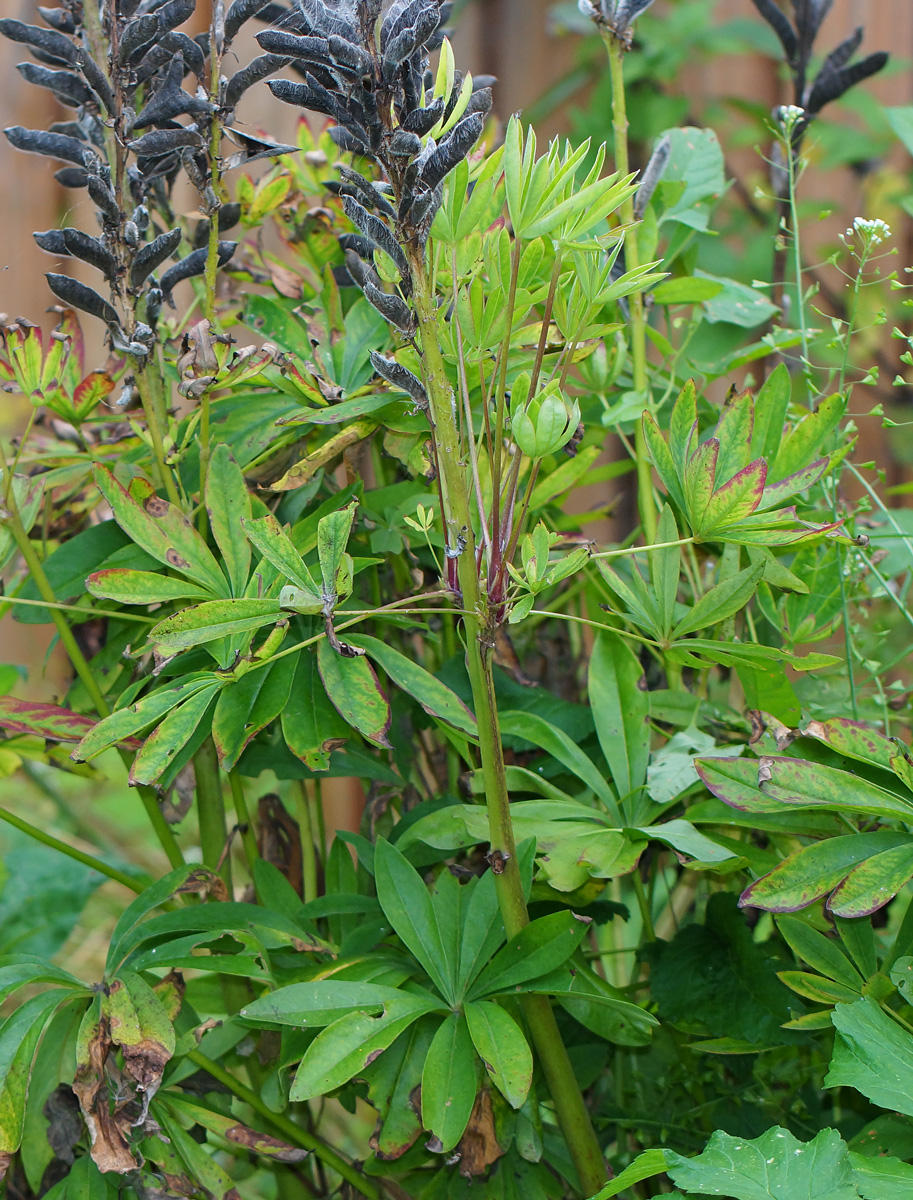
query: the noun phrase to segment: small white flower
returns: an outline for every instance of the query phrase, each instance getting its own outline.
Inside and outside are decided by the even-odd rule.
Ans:
[[[806,116],[806,110],[800,106],[791,104],[779,106],[775,111],[775,117],[784,132],[788,135]]]
[[[872,246],[880,245],[890,236],[891,232],[890,226],[881,219],[867,219],[860,217],[855,217],[852,229],[861,237],[869,241]]]

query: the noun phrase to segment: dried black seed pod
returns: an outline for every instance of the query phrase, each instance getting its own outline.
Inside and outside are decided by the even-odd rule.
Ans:
[[[113,191],[99,176],[90,175],[87,180],[89,195],[100,211],[104,221],[115,226],[119,223],[121,216]]]
[[[174,129],[156,130],[147,134],[137,140],[128,142],[128,146],[138,157],[155,158],[170,154],[183,147],[200,147],[204,144],[202,136],[194,130],[179,127]]]
[[[146,128],[152,125],[162,125],[183,114],[207,114],[211,111],[208,101],[191,95],[180,86],[183,75],[183,59],[179,57],[171,59],[171,65],[149,101],[133,121],[133,130]]]
[[[430,132],[443,116],[444,110],[444,99],[439,97],[426,107],[414,109],[406,115],[402,121],[402,128],[423,137]]]
[[[241,205],[233,202],[221,205],[218,211],[218,227],[220,234],[233,228],[241,218]],[[207,246],[210,228],[210,220],[201,220],[194,231],[194,249]]]
[[[186,70],[191,72],[199,79],[203,78],[205,71],[205,57],[202,49],[193,39],[186,34],[178,31],[171,31],[159,40],[159,46],[171,54],[180,54],[183,58]]]
[[[207,263],[208,248],[203,248],[194,251],[185,258],[171,266],[164,274],[159,285],[165,300],[174,308],[171,294],[174,287],[180,282],[203,273]],[[223,267],[231,258],[237,245],[235,242],[220,242],[218,249],[218,266]]]
[[[484,125],[484,116],[480,113],[474,113],[459,121],[452,131],[430,156],[420,172],[421,181],[431,190],[438,185],[455,166],[465,158],[481,135]]]
[[[102,241],[74,228],[64,228],[62,232],[65,246],[70,255],[83,261],[101,271],[110,282],[117,275],[117,261]]]
[[[269,0],[233,0],[226,14],[224,28],[224,35],[226,44],[230,43],[245,22],[256,15],[267,6]]]
[[[148,14],[139,17],[129,23],[124,30],[118,46],[118,61],[122,64],[126,64],[142,50],[155,41],[159,32],[159,23],[156,15]]]
[[[130,288],[136,290],[145,280],[162,262],[176,251],[182,239],[181,230],[177,228],[160,235],[140,249],[133,261],[130,271]]]
[[[63,8],[49,8],[39,6],[37,11],[44,21],[54,29],[62,33],[73,35],[78,31],[71,13]]]
[[[1,19],[0,24],[0,34],[12,41],[27,45],[39,51],[46,57],[43,61],[52,60],[54,64],[66,66],[76,64],[77,46],[66,35],[55,30],[29,25],[15,19]]]
[[[232,108],[236,106],[244,92],[254,85],[288,64],[290,58],[268,53],[256,58],[243,69],[231,77],[225,89],[224,102],[226,106]]]
[[[410,273],[407,259],[394,235],[380,219],[372,215],[352,197],[344,197],[342,203],[343,210],[352,222],[371,243],[385,252],[393,260],[402,279],[408,279]]]
[[[158,27],[161,34],[170,31],[181,25],[192,17],[196,8],[196,0],[170,0],[155,9],[155,14],[158,20]]]
[[[37,245],[45,252],[61,257],[69,257],[69,251],[66,246],[62,230],[55,229],[42,232],[36,232],[32,234]]]
[[[115,102],[109,81],[103,71],[90,55],[83,49],[78,52],[77,64],[87,82],[110,116],[115,112]]]
[[[369,302],[387,321],[398,329],[405,335],[410,337],[415,333],[416,327],[415,317],[411,309],[400,297],[384,292],[375,286],[370,280],[366,279],[363,286],[363,294]]]
[[[343,194],[357,194],[364,206],[370,209],[376,209],[390,218],[395,218],[396,212],[394,208],[376,185],[357,172],[345,166],[340,166],[339,171],[344,181],[352,187],[353,191],[343,191]]]
[[[70,136],[42,130],[28,130],[18,125],[4,130],[5,135],[14,147],[21,150],[50,157],[83,167],[86,153],[93,153],[85,143]]]
[[[71,307],[76,308],[100,319],[107,324],[117,326],[119,322],[118,314],[112,305],[91,288],[69,277],[53,273],[47,273],[46,277],[52,291],[58,298]]]
[[[411,396],[417,406],[424,409],[428,407],[428,399],[426,391],[420,379],[409,370],[394,360],[386,358],[377,352],[372,350],[370,354],[370,359],[375,370],[381,377],[395,387],[404,391]]]
[[[80,167],[73,166],[63,168],[54,173],[54,179],[62,186],[68,188],[81,188],[87,186],[89,175],[85,169]]]
[[[15,67],[28,82],[52,91],[56,98],[69,108],[96,104],[96,97],[88,86],[79,76],[64,70],[53,70],[33,63],[23,62]]]
[[[417,134],[398,128],[390,139],[387,148],[389,153],[395,157],[412,159],[416,157],[421,153],[422,145],[420,138]]]

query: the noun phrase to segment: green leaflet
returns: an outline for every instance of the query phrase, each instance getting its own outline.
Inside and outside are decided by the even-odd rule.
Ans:
[[[589,787],[610,811],[615,811],[615,802],[612,792],[593,762],[566,733],[534,713],[521,711],[499,713],[499,721],[502,734],[524,739],[554,757]]]
[[[621,638],[609,631],[600,631],[595,640],[589,665],[587,687],[598,739],[609,767],[618,795],[624,797],[645,783],[650,746],[649,703],[646,691],[641,686],[643,674],[639,661]]]
[[[476,979],[469,993],[469,999],[477,999],[504,993],[523,983],[554,970],[563,964],[578,946],[586,931],[587,922],[566,911],[553,913],[530,922],[495,956]]]
[[[380,1015],[372,1016],[359,1012],[350,1013],[324,1028],[305,1052],[290,1091],[290,1099],[296,1102],[321,1096],[339,1087],[364,1069],[378,1053],[386,1050],[397,1037],[421,1016],[437,1009],[437,1001],[400,992],[395,1000],[388,1001]]]
[[[71,754],[75,761],[87,761],[134,734],[161,720],[164,715],[202,690],[212,691],[213,677],[206,672],[183,677],[180,682],[169,687],[159,688],[136,702],[114,712],[96,724],[82,739]]]
[[[279,601],[274,599],[243,598],[205,602],[186,609],[162,621],[149,632],[149,639],[163,655],[173,655],[198,645],[209,643],[236,633],[252,631],[277,621],[281,615]]]
[[[240,535],[244,520],[251,517],[251,504],[243,474],[226,444],[220,442],[211,453],[205,488],[205,503],[211,530],[221,554],[232,595],[236,597],[243,595],[248,579],[251,558],[249,542]]]
[[[333,706],[322,685],[318,673],[316,652],[305,648],[298,656],[294,678],[287,702],[281,713],[282,734],[289,749],[311,771],[328,770],[331,752],[345,743],[349,736],[349,726]]]
[[[347,657],[336,652],[326,639],[318,644],[318,669],[327,695],[345,721],[375,745],[385,747],[390,744],[387,737],[392,717],[389,703],[381,688],[375,672],[365,656]]]
[[[663,1173],[666,1166],[666,1152],[662,1149],[650,1149],[640,1154],[630,1165],[598,1192],[591,1200],[610,1200],[621,1192],[637,1183]]]
[[[18,1149],[22,1136],[28,1087],[36,1050],[43,1031],[54,1010],[73,995],[72,991],[53,989],[26,1000],[0,1025],[0,1153],[8,1153]]]
[[[287,533],[282,529],[274,517],[270,515],[256,520],[242,519],[242,527],[253,545],[280,573],[309,598],[314,607],[312,611],[320,611],[322,600],[320,590]]]
[[[106,974],[113,975],[123,958],[122,945],[128,937],[145,918],[156,908],[165,904],[189,882],[198,876],[201,882],[213,877],[211,872],[194,864],[189,864],[177,868],[166,874],[135,897],[120,916],[111,935],[106,963]]]
[[[206,600],[212,595],[210,591],[191,582],[151,572],[118,568],[108,568],[87,576],[85,583],[87,592],[98,598],[112,600],[122,604],[135,605],[165,603],[181,599]]]
[[[97,465],[94,473],[95,483],[111,507],[116,521],[131,540],[161,562],[198,582],[210,595],[227,596],[225,577],[210,550],[184,514],[159,497],[145,484],[142,504],[123,488],[108,469]]]
[[[321,570],[323,606],[325,613],[330,614],[335,607],[339,597],[347,595],[351,590],[352,568],[351,559],[346,553],[346,548],[354,521],[356,506],[354,502],[344,508],[327,515],[318,524],[317,540],[318,556]]]
[[[527,1096],[532,1082],[533,1066],[532,1052],[521,1028],[507,1011],[492,1001],[466,1002],[464,1010],[472,1042],[492,1081],[513,1108],[521,1107]]]
[[[777,927],[795,954],[826,977],[858,990],[864,981],[862,976],[841,948],[840,943],[820,932],[804,921],[786,914],[777,918]]]
[[[419,665],[379,639],[365,635],[348,636],[348,640],[353,646],[363,649],[385,672],[395,683],[415,699],[428,714],[437,717],[474,738],[478,731],[475,719],[471,711],[449,687]]]
[[[437,1030],[429,1048],[422,1075],[421,1107],[423,1125],[440,1141],[442,1154],[451,1151],[460,1139],[468,1123],[475,1101],[477,1082],[476,1059],[465,1013],[450,1013]]]
[[[160,1115],[163,1129],[171,1146],[181,1160],[191,1178],[195,1180],[202,1189],[216,1200],[222,1200],[233,1188],[233,1182],[214,1157],[187,1132],[169,1109],[162,1106],[156,1110]]]
[[[236,764],[242,752],[253,738],[283,712],[288,702],[297,664],[295,655],[287,655],[266,666],[249,672],[236,681],[227,684],[220,692],[213,716],[212,735],[223,770],[231,770]]]
[[[455,986],[457,963],[447,956],[430,897],[427,889],[416,871],[399,850],[384,839],[378,839],[375,848],[375,877],[378,899],[393,929],[422,965],[442,995],[451,1003],[455,1001]]]
[[[198,690],[195,694],[178,706],[172,709],[145,741],[136,756],[131,767],[129,777],[132,786],[150,785],[162,775],[193,736],[218,691],[223,686],[221,680],[215,680]]]
[[[245,1006],[239,1014],[246,1020],[260,1024],[274,1023],[306,1028],[318,1028],[329,1025],[345,1016],[356,1012],[369,1015],[382,1012],[387,1005],[405,994],[396,988],[371,982],[330,978],[292,984],[275,990]],[[434,999],[428,992],[424,997],[430,1001]]]

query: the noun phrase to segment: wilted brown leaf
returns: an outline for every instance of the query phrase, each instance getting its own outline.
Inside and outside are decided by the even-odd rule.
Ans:
[[[494,1116],[489,1092],[483,1089],[478,1096],[466,1129],[457,1147],[460,1158],[459,1173],[469,1179],[482,1174],[505,1153],[496,1140]]]
[[[105,1072],[106,1063],[112,1048],[108,1019],[101,1016],[97,1002],[87,1014],[80,1028],[77,1046],[77,1068],[73,1086],[90,1135],[90,1154],[100,1171],[112,1171],[122,1174],[137,1168],[138,1163],[128,1144],[127,1133],[131,1126],[131,1118],[120,1108],[112,1112]]]
[[[237,1124],[226,1130],[224,1135],[227,1141],[246,1148],[280,1163],[299,1163],[309,1154],[305,1149],[292,1146],[268,1135],[259,1132],[241,1124]]]

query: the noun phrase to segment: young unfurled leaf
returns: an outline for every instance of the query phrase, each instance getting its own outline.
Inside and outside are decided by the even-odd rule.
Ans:
[[[343,718],[369,741],[384,748],[390,744],[387,737],[392,718],[390,705],[380,686],[375,671],[365,656],[347,657],[335,651],[326,639],[318,645],[318,665],[321,679],[331,702]]]

